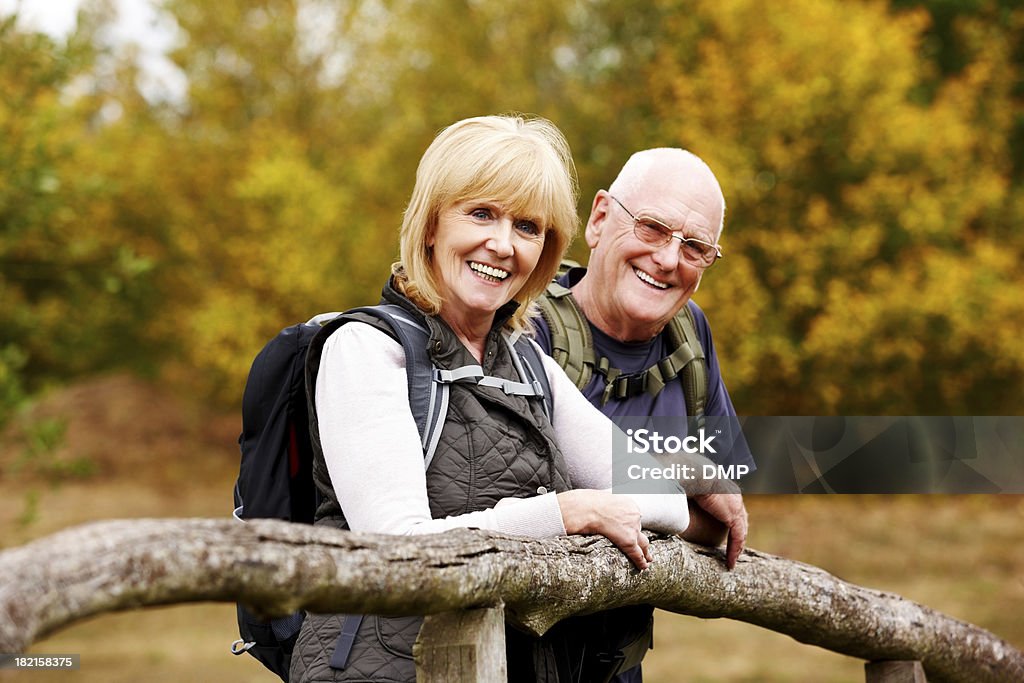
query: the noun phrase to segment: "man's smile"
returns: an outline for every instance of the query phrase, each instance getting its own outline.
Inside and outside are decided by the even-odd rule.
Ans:
[[[632,266],[634,272],[641,281],[651,286],[660,290],[667,289],[672,286],[668,283],[663,282],[656,279],[648,273],[634,266]]]

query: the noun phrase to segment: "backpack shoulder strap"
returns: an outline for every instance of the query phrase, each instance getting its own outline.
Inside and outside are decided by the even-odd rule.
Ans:
[[[687,409],[692,419],[696,421],[699,428],[704,425],[708,380],[706,360],[700,340],[697,334],[693,312],[687,304],[672,320],[667,328],[670,344],[675,350],[651,369],[653,376],[649,378],[649,388],[652,382],[665,382],[678,375],[682,381]]]
[[[448,385],[435,382],[434,368],[427,351],[430,330],[401,307],[393,304],[381,304],[351,310],[346,315],[358,320],[362,314],[387,324],[394,338],[401,343],[406,359],[406,373],[410,407],[420,435],[425,461],[424,466],[428,467],[435,452],[448,408]]]
[[[428,467],[434,455],[448,410],[449,387],[434,381],[434,366],[428,354],[429,330],[398,305],[382,304],[371,308],[391,325],[403,347],[406,358],[406,369],[410,406],[420,434],[425,460],[424,467]]]
[[[315,383],[324,344],[329,336],[344,324],[355,321],[367,323],[388,334],[402,345],[405,356],[407,384],[410,408],[420,435],[424,456],[424,468],[429,467],[435,452],[448,408],[448,385],[434,381],[434,368],[427,351],[429,330],[401,307],[393,304],[379,304],[350,310],[327,321],[310,346],[306,361],[306,386],[307,400],[311,403],[310,414],[314,416]],[[343,622],[343,628],[333,648],[330,665],[334,669],[345,669],[363,615],[347,615]]]
[[[549,329],[551,338],[552,357],[581,391],[590,383],[595,363],[595,357],[592,337],[588,323],[584,317],[569,289],[554,281],[549,283],[544,293],[535,301]]]
[[[506,341],[510,347],[512,358],[518,372],[523,382],[535,386],[543,401],[543,408],[549,422],[554,423],[554,412],[553,397],[549,380],[543,367],[543,362],[539,348],[527,338],[522,336],[514,340],[505,335]]]
[[[426,466],[430,463],[437,445],[447,408],[448,391],[446,386],[436,386],[433,380],[433,368],[427,352],[429,332],[421,323],[399,306],[387,304],[352,309],[336,316],[323,324],[315,340],[311,343],[306,360],[306,373],[307,393],[311,402],[315,394],[315,384],[324,345],[328,337],[344,324],[355,321],[367,323],[388,334],[402,345],[406,358],[406,371],[410,408],[420,435]]]

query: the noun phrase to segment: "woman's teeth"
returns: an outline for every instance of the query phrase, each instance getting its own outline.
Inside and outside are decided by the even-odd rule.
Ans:
[[[483,264],[475,262],[470,262],[469,267],[477,273],[488,279],[495,281],[502,281],[508,277],[510,273],[507,271]]]

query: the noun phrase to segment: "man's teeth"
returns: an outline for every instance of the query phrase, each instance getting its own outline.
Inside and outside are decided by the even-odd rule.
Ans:
[[[496,281],[501,281],[508,277],[510,273],[507,271],[483,264],[475,262],[470,262],[469,264],[470,268],[479,274]]]
[[[668,289],[669,284],[657,281],[651,276],[645,272],[635,267],[634,270],[639,279],[651,285],[660,289]]]

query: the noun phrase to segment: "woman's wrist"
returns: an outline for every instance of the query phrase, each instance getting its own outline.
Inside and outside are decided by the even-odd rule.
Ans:
[[[561,514],[562,522],[567,534],[582,534],[589,533],[593,519],[587,497],[582,490],[572,490],[556,494],[556,498]]]

